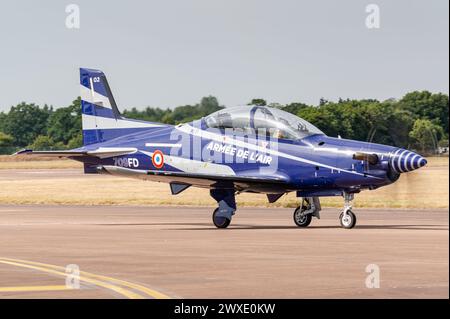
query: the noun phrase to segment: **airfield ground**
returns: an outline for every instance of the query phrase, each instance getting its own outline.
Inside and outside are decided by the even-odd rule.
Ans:
[[[294,227],[291,217],[293,209],[244,208],[239,211],[229,229],[219,230],[211,225],[211,208],[179,207],[79,206],[26,206],[0,205],[0,298],[56,297],[61,298],[162,298],[166,297],[201,298],[314,298],[318,297],[329,298],[449,298],[449,260],[448,210],[392,210],[358,209],[358,226],[351,230],[341,229],[338,224],[336,209],[324,209],[322,220],[315,220],[308,229]],[[65,267],[69,264],[77,264],[82,272],[80,289],[65,289]],[[366,267],[371,264],[378,265],[380,272],[380,288],[366,288]]]
[[[245,194],[239,197],[239,209],[229,229],[219,230],[212,226],[211,213],[215,204],[209,197],[206,190],[190,189],[177,196],[169,196],[168,185],[97,175],[83,175],[78,164],[66,161],[9,162],[0,160],[0,298],[178,298],[237,298],[241,297],[262,298],[369,298],[449,298],[449,261],[448,158],[432,159],[427,167],[404,175],[395,185],[371,192],[364,192],[356,197],[357,228],[350,230],[340,229],[338,219],[342,198],[325,201],[321,220],[316,220],[306,229],[297,228],[292,221],[292,208],[266,207],[265,196]],[[65,284],[67,264],[77,264],[81,271],[80,289],[67,289]],[[376,264],[380,271],[380,288],[366,288],[366,266]],[[283,207],[295,206],[297,202],[293,196],[284,196],[277,205]]]

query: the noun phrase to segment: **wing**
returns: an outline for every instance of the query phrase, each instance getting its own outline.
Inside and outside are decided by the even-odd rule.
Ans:
[[[94,150],[74,150],[52,151],[34,151],[29,149],[25,149],[17,152],[12,156],[22,155],[26,156],[41,157],[57,157],[59,158],[66,157],[70,158],[75,157],[88,156],[101,158],[105,158],[135,153],[138,150],[135,148],[109,148],[101,147]]]
[[[181,191],[176,191],[172,186],[172,193],[177,194],[189,186],[193,186],[207,188],[224,188],[228,189],[232,188],[238,191],[248,191],[264,193],[270,193],[284,191],[291,191],[295,189],[289,185],[287,178],[279,177],[264,177],[225,175],[215,175],[194,173],[145,170],[137,170],[114,166],[100,166],[97,170],[101,173],[105,173],[118,176],[128,177],[159,182],[164,182],[176,185],[184,185],[187,187],[181,188]]]

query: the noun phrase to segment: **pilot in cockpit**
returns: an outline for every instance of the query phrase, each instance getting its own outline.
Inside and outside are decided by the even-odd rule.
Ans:
[[[283,131],[277,128],[272,131],[274,131],[272,136],[275,138],[280,139],[286,138],[285,137],[285,135]]]

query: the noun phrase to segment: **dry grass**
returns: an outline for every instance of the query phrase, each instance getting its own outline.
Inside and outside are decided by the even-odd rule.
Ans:
[[[38,157],[20,156],[0,155],[0,169],[53,169],[76,168],[82,168],[82,163],[67,159],[63,159],[48,157]]]
[[[102,175],[70,175],[61,177],[38,174],[34,174],[29,173],[26,178],[14,179],[7,179],[0,177],[0,203],[17,204],[51,204],[92,205],[106,204],[121,205],[177,205],[214,206],[215,202],[209,197],[208,190],[203,189],[191,188],[180,194],[175,196],[170,195],[169,185],[161,183],[156,183]],[[448,158],[429,158],[429,164],[425,168],[406,174],[402,174],[401,179],[392,185],[373,191],[365,191],[356,196],[355,207],[425,208],[449,208],[449,162]],[[293,207],[298,206],[298,200],[293,193],[283,196],[276,204],[268,204],[265,196],[260,194],[242,194],[237,197],[239,206],[272,206]],[[81,165],[76,162],[62,160],[42,162],[15,162],[15,168],[56,168],[77,167],[81,169]],[[342,197],[322,198],[323,206],[342,207]],[[0,168],[8,164],[11,162],[0,162]],[[22,167],[18,164],[31,164],[26,167]],[[52,174],[44,171],[45,174]]]
[[[82,169],[83,167],[82,163],[70,160],[52,160],[48,161],[42,160],[44,161],[29,161],[7,162],[0,162],[0,169],[60,169],[77,168]]]

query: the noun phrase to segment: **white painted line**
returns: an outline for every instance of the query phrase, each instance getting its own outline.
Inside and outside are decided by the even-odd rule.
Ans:
[[[176,148],[182,147],[182,144],[178,143],[146,143],[145,146],[148,147],[178,147]]]

